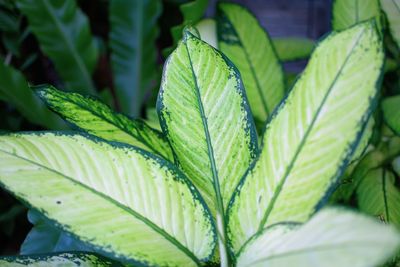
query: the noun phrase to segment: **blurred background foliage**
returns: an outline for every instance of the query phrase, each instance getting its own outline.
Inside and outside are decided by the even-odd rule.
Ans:
[[[95,96],[116,110],[135,118],[142,117],[155,128],[159,127],[154,109],[161,76],[163,62],[180,40],[182,30],[187,24],[196,25],[203,17],[213,17],[217,0],[101,0],[95,1],[73,0],[0,0],[0,132],[25,131],[49,129],[53,130],[70,129],[69,125],[51,112],[34,94],[30,86],[46,83],[54,85],[59,89]],[[377,110],[372,130],[371,144],[364,155],[353,162],[346,171],[331,202],[351,205],[375,216],[389,207],[381,201],[372,207],[365,204],[371,199],[368,194],[375,196],[388,192],[395,197],[390,201],[397,201],[399,196],[400,150],[399,132],[386,125],[400,125],[399,72],[400,56],[398,46],[390,33],[384,37],[388,57],[382,93],[384,100]],[[387,19],[380,7],[368,6],[370,2],[379,5],[379,0],[364,1],[366,7],[354,21],[342,10],[350,10],[355,7],[343,6],[353,1],[347,0],[234,0],[249,8],[272,37],[277,54],[284,66],[288,89],[304,67],[316,41],[332,29],[341,29],[368,18],[377,17],[382,29],[386,31]],[[21,244],[32,227],[26,218],[27,210],[11,196],[0,189],[0,255],[19,253]],[[29,220],[37,226],[28,236],[31,240],[22,249],[31,252],[38,250],[62,250],[64,245],[72,241],[58,231],[47,233],[46,237],[53,236],[52,244],[40,243],[41,247],[28,247],[37,243],[44,231],[48,231],[46,224],[37,214],[29,212]],[[383,182],[388,190],[373,192],[386,178],[390,182]],[[336,14],[344,14],[341,20],[332,16],[336,9]]]

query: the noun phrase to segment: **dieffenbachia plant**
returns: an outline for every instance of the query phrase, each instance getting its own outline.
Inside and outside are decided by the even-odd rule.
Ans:
[[[306,69],[286,98],[273,111],[259,146],[251,109],[247,100],[248,90],[234,64],[223,54],[198,38],[192,31],[186,30],[182,40],[165,64],[157,108],[163,133],[152,129],[144,123],[113,112],[108,107],[93,99],[70,93],[63,93],[51,87],[39,87],[36,92],[51,108],[71,123],[86,132],[36,132],[0,135],[0,184],[31,208],[41,213],[52,224],[88,247],[92,252],[68,253],[0,259],[0,264],[70,264],[92,266],[108,266],[112,264],[162,266],[204,266],[218,263],[222,266],[372,266],[382,263],[393,255],[400,246],[400,235],[393,227],[384,225],[372,218],[341,208],[321,208],[344,169],[360,144],[376,101],[384,59],[382,44],[373,22],[365,22],[342,32],[334,32],[321,42],[315,50]],[[247,51],[234,39],[232,50]],[[227,20],[234,10],[224,10]],[[238,38],[229,31],[226,38]],[[106,260],[97,254],[113,259]]]

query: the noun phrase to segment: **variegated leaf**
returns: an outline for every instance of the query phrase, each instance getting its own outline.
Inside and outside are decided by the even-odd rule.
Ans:
[[[247,177],[241,183],[231,202],[228,213],[229,225],[228,231],[233,251],[237,252],[249,238],[269,225],[283,221],[306,221],[325,200],[345,167],[350,160],[370,117],[374,99],[377,93],[377,83],[381,74],[384,56],[381,42],[377,33],[375,25],[370,21],[339,33],[333,33],[320,43],[312,56],[308,65],[290,93],[266,127],[260,155],[258,159],[248,172]]]
[[[251,108],[253,114],[257,123],[263,125],[276,106],[282,99],[285,91],[284,76],[280,62],[274,50],[272,42],[267,33],[258,22],[256,18],[245,8],[236,4],[230,3],[220,3],[218,6],[217,30],[218,36],[219,48],[237,67],[241,74]]]
[[[211,216],[199,194],[183,174],[167,161],[132,146],[113,145],[92,137],[75,134],[55,133],[38,133],[5,135],[0,137],[0,184],[6,189],[54,222],[56,226],[69,233],[96,250],[124,262],[129,262],[138,264],[195,266],[209,259],[214,251],[216,236]]]
[[[139,119],[131,119],[124,115],[115,112],[106,105],[96,99],[89,97],[85,97],[76,93],[69,93],[60,91],[50,86],[42,86],[37,89],[37,94],[51,109],[69,122],[72,123],[81,129],[89,133],[107,140],[125,143],[138,147],[150,152],[161,155],[165,158],[173,161],[173,157],[171,149],[164,136],[158,131],[151,128],[144,122]]]
[[[186,31],[182,42],[169,58],[166,63],[158,101],[158,110],[162,128],[169,140],[180,166],[201,192],[214,215],[218,212],[222,216],[230,198],[240,179],[257,153],[257,143],[255,129],[243,87],[237,70],[224,56],[212,47]]]
[[[312,266],[325,267],[354,267],[377,266],[382,264],[392,256],[400,246],[400,234],[393,228],[385,226],[374,220],[347,210],[336,208],[329,208],[319,212],[308,222],[301,226],[292,223],[275,225],[268,228],[251,240],[243,250],[238,259],[237,267],[252,266],[259,266],[278,267],[285,266],[308,267]]]

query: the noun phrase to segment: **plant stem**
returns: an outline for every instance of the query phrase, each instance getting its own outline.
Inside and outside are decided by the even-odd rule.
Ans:
[[[229,267],[230,265],[230,259],[227,250],[225,232],[225,224],[222,216],[221,216],[218,212],[216,216],[217,221],[218,241],[219,250],[220,258],[220,266],[223,267]]]

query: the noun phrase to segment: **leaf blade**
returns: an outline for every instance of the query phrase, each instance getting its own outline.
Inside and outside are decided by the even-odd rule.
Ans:
[[[335,33],[326,38],[315,51],[304,73],[268,125],[264,135],[261,153],[257,161],[249,170],[246,178],[241,183],[237,192],[230,202],[228,233],[234,252],[237,252],[250,237],[267,226],[282,221],[305,221],[314,213],[337,180],[352,155],[370,116],[373,105],[371,101],[376,97],[378,82],[383,64],[382,46],[373,23],[368,22],[339,33]],[[322,73],[318,70],[325,64],[329,64],[331,70]],[[366,46],[373,48],[373,52],[367,53],[362,49]],[[357,99],[357,105],[353,104],[350,99]],[[365,79],[361,74],[368,75],[369,79]],[[360,61],[361,57],[370,61]]]
[[[280,60],[285,61],[293,61],[303,59],[307,59],[313,51],[315,44],[313,40],[305,38],[296,38],[291,37],[287,38],[276,38],[272,39],[273,44],[276,50],[277,55]]]
[[[179,163],[199,189],[213,213],[217,210],[223,215],[224,208],[220,206],[226,205],[241,175],[255,156],[257,149],[257,144],[255,130],[238,72],[219,52],[187,31],[183,41],[171,55],[166,63],[160,92],[157,107],[163,131],[168,138]]]
[[[362,180],[357,188],[357,193],[358,205],[361,211],[379,218],[384,222],[391,223],[399,228],[400,228],[400,209],[398,203],[400,203],[400,191],[394,186],[395,178],[388,170],[380,168],[369,171],[368,173]]]
[[[143,149],[150,152],[161,155],[172,162],[173,158],[172,152],[167,142],[161,133],[151,128],[144,122],[138,119],[132,120],[124,115],[113,111],[108,106],[93,98],[83,96],[76,93],[69,93],[60,91],[50,86],[37,87],[36,92],[41,99],[55,112],[69,122],[89,133],[107,140],[112,141],[126,143]]]
[[[219,42],[218,45],[220,50],[230,58],[240,71],[249,100],[252,112],[256,121],[260,124],[264,124],[268,117],[283,97],[285,91],[284,74],[271,40],[268,34],[260,25],[255,17],[247,10],[240,5],[229,3],[222,3],[218,5],[217,29]]]
[[[161,1],[157,0],[145,1],[134,1],[112,0],[109,7],[109,14],[111,29],[109,36],[109,45],[111,49],[111,63],[113,71],[113,75],[117,96],[123,112],[134,117],[139,117],[144,97],[146,92],[154,87],[157,72],[155,39],[158,35],[157,21],[161,10]]]
[[[379,0],[365,0],[361,1],[357,0],[333,0],[332,17],[332,26],[334,30],[343,30],[352,26],[358,23],[368,20],[372,18],[379,18],[381,13],[380,9]]]
[[[95,94],[96,90],[92,80],[91,75],[96,65],[98,57],[98,49],[91,34],[88,19],[77,6],[76,0],[67,1],[57,0],[53,1],[43,0],[36,1],[30,0],[17,0],[17,6],[28,19],[30,28],[38,40],[42,50],[53,61],[58,72],[63,79],[67,89],[87,93]]]
[[[141,150],[126,146],[114,146],[93,138],[89,139],[81,135],[72,135],[56,133],[2,135],[0,142],[1,163],[0,184],[15,195],[40,211],[60,228],[68,232],[93,248],[113,258],[134,263],[156,264],[160,265],[177,264],[197,265],[199,260],[207,260],[212,254],[215,244],[215,233],[211,218],[199,195],[183,175],[167,162]],[[186,203],[184,209],[180,206],[182,202]],[[96,155],[95,160],[91,159],[90,155]],[[57,151],[58,157],[52,155]]]
[[[51,113],[40,101],[29,87],[28,83],[22,73],[10,66],[6,66],[1,59],[0,66],[0,72],[3,76],[0,80],[0,96],[3,100],[8,102],[15,106],[20,113],[31,122],[52,129],[61,129],[66,128],[66,125],[58,118]]]
[[[324,267],[335,266],[351,267],[376,266],[381,264],[395,253],[400,244],[400,235],[395,229],[383,225],[369,218],[338,208],[329,208],[319,212],[308,222],[301,226],[296,226],[280,224],[267,229],[248,244],[238,260],[238,266],[320,266]]]

